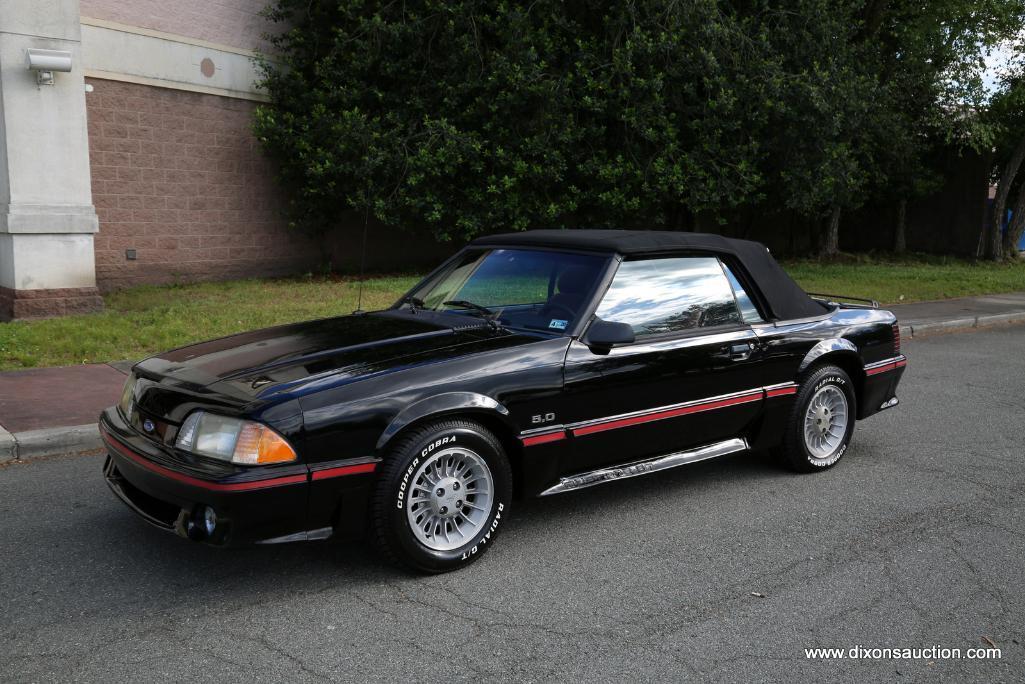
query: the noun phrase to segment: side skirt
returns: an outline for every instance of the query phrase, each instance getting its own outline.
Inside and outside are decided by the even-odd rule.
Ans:
[[[678,452],[647,460],[603,468],[560,479],[559,483],[543,491],[539,496],[546,496],[589,487],[611,481],[634,477],[683,465],[748,450],[747,439],[735,438],[691,450]]]

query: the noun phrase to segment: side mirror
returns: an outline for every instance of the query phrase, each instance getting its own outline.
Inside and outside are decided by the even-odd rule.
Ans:
[[[595,353],[602,354],[607,354],[613,346],[633,343],[636,338],[632,327],[626,323],[606,321],[596,318],[592,323],[582,341]]]

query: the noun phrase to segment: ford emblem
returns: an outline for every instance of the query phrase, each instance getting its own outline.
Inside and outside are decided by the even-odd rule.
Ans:
[[[155,426],[153,421],[149,419],[145,419],[143,423],[143,429],[148,433],[154,432]]]

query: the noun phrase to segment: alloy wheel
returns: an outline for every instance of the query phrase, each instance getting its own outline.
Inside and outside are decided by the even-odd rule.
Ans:
[[[491,472],[483,458],[471,450],[457,447],[445,449],[428,457],[414,474],[406,505],[407,518],[411,528],[419,542],[431,550],[449,551],[460,547],[472,540],[488,521],[494,496],[494,484]]]
[[[804,437],[805,445],[813,458],[823,459],[830,458],[843,442],[848,425],[849,413],[847,398],[842,390],[834,385],[827,384],[818,389],[812,397],[805,414],[804,427]]]

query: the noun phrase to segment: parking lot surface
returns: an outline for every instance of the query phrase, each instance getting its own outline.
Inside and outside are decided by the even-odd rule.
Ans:
[[[901,406],[858,424],[852,448],[835,469],[801,476],[781,469],[765,454],[744,454],[541,500],[519,502],[497,545],[470,569],[442,576],[415,576],[391,568],[361,544],[312,544],[221,550],[195,545],[146,526],[110,494],[101,478],[99,457],[61,458],[0,468],[0,681],[331,681],[608,680],[781,681],[1022,681],[1025,677],[1025,477],[1025,327],[915,340],[904,345],[910,362],[901,385]],[[978,648],[1000,647],[999,660],[826,660],[805,658],[805,648]]]

